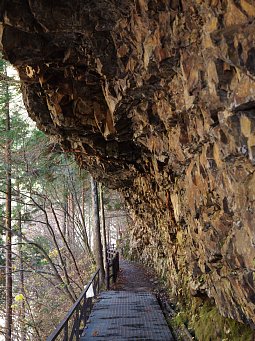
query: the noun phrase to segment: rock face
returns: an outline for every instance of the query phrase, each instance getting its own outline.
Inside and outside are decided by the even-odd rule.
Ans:
[[[80,1],[11,0],[0,2],[1,47],[5,56],[18,70],[23,83],[24,101],[30,115],[41,129],[61,143],[64,150],[74,152],[79,163],[108,185],[122,190],[136,219],[132,232],[133,253],[159,268],[168,280],[173,292],[179,295],[207,296],[214,299],[221,314],[255,326],[255,300],[254,283],[255,261],[255,63],[255,6],[253,0],[157,0],[100,0]]]

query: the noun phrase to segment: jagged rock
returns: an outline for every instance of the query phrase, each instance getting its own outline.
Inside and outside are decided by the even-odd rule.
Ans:
[[[254,291],[255,245],[254,213],[255,207],[255,35],[255,8],[253,0],[192,0],[184,1],[140,0],[134,1],[114,0],[80,1],[9,0],[0,2],[1,48],[5,56],[17,69],[23,82],[24,101],[30,115],[41,129],[61,143],[64,150],[74,152],[80,165],[89,169],[95,177],[109,186],[122,190],[137,221],[131,232],[133,251],[149,263],[153,263],[168,279],[173,292],[179,296],[190,291],[195,295],[201,292],[214,299],[222,314],[255,326],[255,295]]]

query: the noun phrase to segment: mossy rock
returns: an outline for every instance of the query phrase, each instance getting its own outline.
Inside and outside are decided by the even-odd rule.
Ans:
[[[229,318],[225,318],[220,315],[216,307],[210,304],[206,303],[200,308],[198,310],[196,317],[192,323],[192,328],[195,333],[197,341],[253,341],[254,331],[250,327],[237,322]]]

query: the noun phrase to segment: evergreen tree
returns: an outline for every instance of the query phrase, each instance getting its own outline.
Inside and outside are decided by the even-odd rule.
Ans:
[[[5,224],[5,294],[6,292],[5,299],[6,303],[5,310],[5,341],[11,341],[12,337],[12,267],[12,225],[11,221],[12,207],[12,202],[11,195],[12,197],[11,184],[11,174],[12,170],[11,166],[11,146],[12,140],[10,134],[11,128],[10,105],[10,91],[8,83],[4,82],[1,86],[1,97],[0,101],[1,107],[2,119],[4,123],[2,128],[4,133],[3,136],[4,155],[5,165]],[[5,62],[2,59],[0,62],[0,72],[7,76],[7,67]]]

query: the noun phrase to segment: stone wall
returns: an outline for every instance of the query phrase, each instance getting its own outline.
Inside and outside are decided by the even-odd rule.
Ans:
[[[24,101],[30,115],[40,128],[60,143],[65,151],[73,151],[80,165],[89,169],[97,179],[123,192],[136,220],[131,235],[133,252],[162,271],[173,293],[179,295],[207,296],[213,299],[223,315],[255,326],[255,294],[254,290],[255,246],[254,212],[255,208],[255,8],[254,0],[171,0],[132,1],[118,0],[82,1],[8,0],[0,4],[0,24],[1,47],[5,56],[18,70],[23,83]]]

